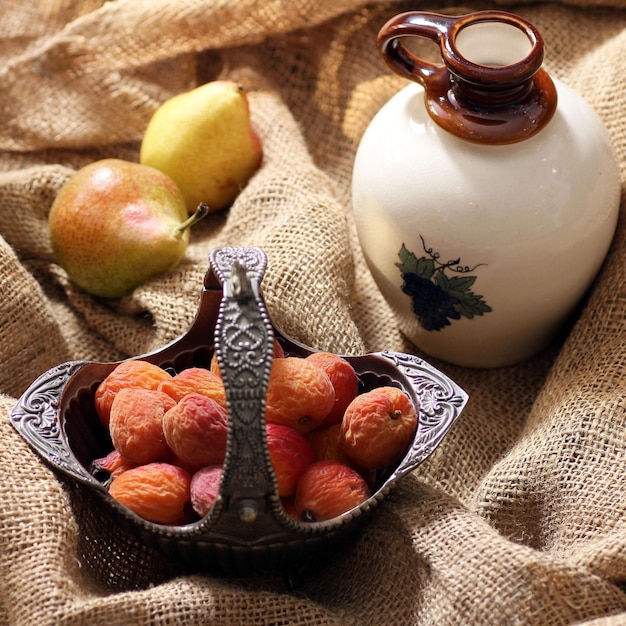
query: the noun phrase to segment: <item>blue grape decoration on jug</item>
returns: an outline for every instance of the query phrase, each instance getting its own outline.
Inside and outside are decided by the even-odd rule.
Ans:
[[[451,324],[451,320],[457,320],[463,317],[470,319],[492,311],[491,307],[484,301],[483,297],[470,290],[476,280],[476,276],[470,275],[480,264],[473,267],[462,266],[459,259],[441,262],[439,253],[426,246],[424,239],[420,236],[425,255],[419,258],[403,244],[398,254],[400,262],[395,264],[400,270],[403,280],[402,291],[411,298],[412,309],[423,329],[430,331],[437,331]]]

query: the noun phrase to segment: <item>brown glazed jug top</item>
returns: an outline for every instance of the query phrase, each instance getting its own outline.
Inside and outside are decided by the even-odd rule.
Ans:
[[[491,10],[476,12],[461,16],[451,16],[427,12],[408,12],[397,15],[382,27],[378,36],[378,48],[385,61],[394,72],[424,86],[426,107],[431,117],[444,129],[464,139],[485,144],[506,144],[521,141],[534,135],[550,121],[557,107],[557,92],[552,79],[542,68],[544,53],[543,39],[535,27],[520,17],[503,11]],[[415,55],[404,43],[413,37],[429,39],[439,44],[443,64],[428,62]]]

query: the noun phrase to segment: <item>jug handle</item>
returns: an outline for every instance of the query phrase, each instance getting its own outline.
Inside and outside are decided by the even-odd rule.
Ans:
[[[422,84],[426,89],[449,82],[449,71],[445,65],[428,62],[414,54],[402,44],[401,39],[405,37],[419,37],[431,40],[441,45],[442,38],[447,37],[452,26],[458,21],[458,17],[426,12],[405,12],[394,17],[385,24],[379,32],[377,41],[378,49],[389,66],[399,75]]]

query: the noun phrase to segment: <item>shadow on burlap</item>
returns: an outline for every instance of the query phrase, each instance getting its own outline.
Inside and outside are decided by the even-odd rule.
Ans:
[[[114,360],[154,350],[184,332],[194,318],[210,250],[219,245],[259,245],[267,251],[270,262],[263,286],[273,322],[293,337],[318,348],[349,354],[388,348],[410,352],[367,271],[356,241],[350,206],[350,174],[355,148],[372,115],[404,84],[378,59],[374,43],[377,30],[391,15],[417,6],[404,2],[381,4],[342,0],[268,2],[189,0],[43,1],[0,8],[0,111],[0,359],[1,410],[0,625],[288,624],[349,625],[364,624],[626,624],[626,482],[622,479],[625,457],[626,354],[625,225],[622,216],[610,255],[577,316],[549,350],[519,366],[478,372],[436,363],[471,394],[470,403],[452,432],[428,462],[401,482],[360,533],[330,556],[313,560],[293,589],[279,576],[241,578],[189,575],[105,523],[88,497],[59,481],[9,426],[8,414],[15,401],[37,375],[69,359]],[[187,256],[177,271],[148,283],[120,301],[102,302],[75,288],[55,263],[47,238],[46,217],[55,194],[76,167],[109,155],[136,161],[143,128],[159,103],[174,94],[220,76],[241,81],[249,91],[252,115],[266,152],[263,166],[229,210],[210,216],[195,229]],[[616,0],[610,8],[598,3],[500,4],[531,19],[547,39],[547,69],[582,93],[602,116],[615,143],[624,175],[626,160],[626,5]]]

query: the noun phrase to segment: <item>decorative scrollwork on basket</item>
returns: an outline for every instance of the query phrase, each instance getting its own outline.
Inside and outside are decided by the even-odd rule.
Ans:
[[[10,414],[10,420],[14,427],[26,437],[30,443],[34,447],[46,458],[51,459],[56,466],[71,473],[75,472],[84,473],[84,469],[72,454],[65,436],[61,429],[58,414],[59,403],[64,388],[69,378],[85,364],[80,361],[72,361],[58,365],[37,378],[13,408]]]
[[[402,474],[410,471],[432,454],[458,417],[468,399],[467,393],[441,372],[415,355],[391,352],[382,352],[383,356],[391,360],[409,379],[419,400],[419,421],[416,435],[409,454],[402,465],[397,471]]]

